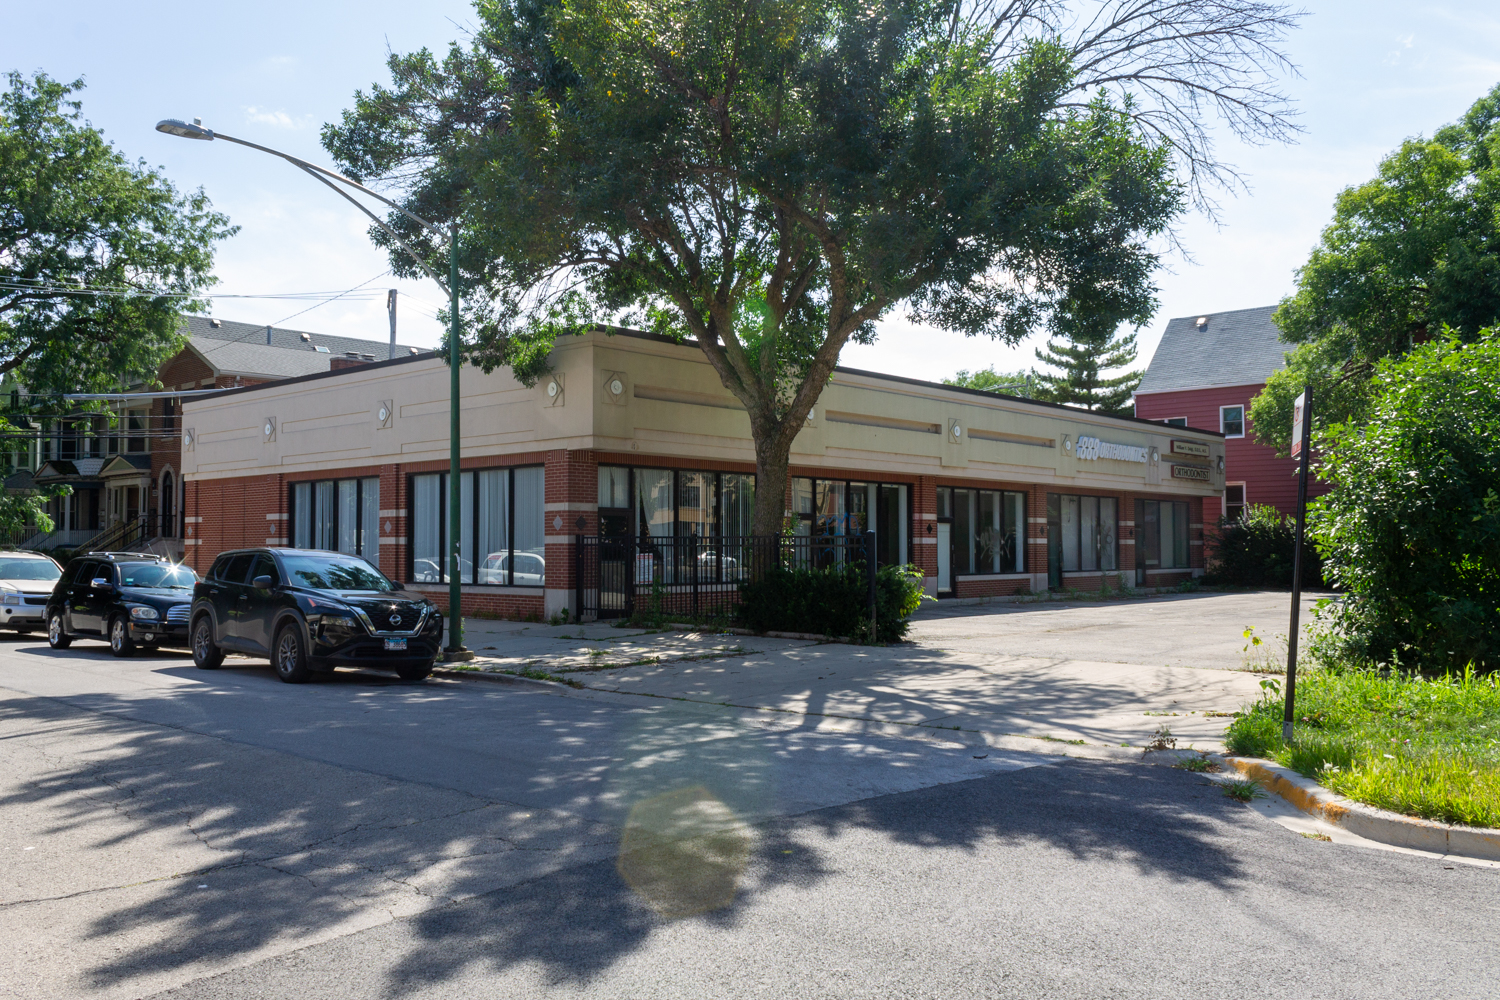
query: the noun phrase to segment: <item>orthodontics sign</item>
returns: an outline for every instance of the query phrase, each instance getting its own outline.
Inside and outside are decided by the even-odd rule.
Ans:
[[[1079,459],[1086,460],[1109,459],[1128,462],[1147,463],[1148,449],[1144,446],[1137,446],[1106,442],[1087,436],[1080,436],[1077,443],[1076,454]]]

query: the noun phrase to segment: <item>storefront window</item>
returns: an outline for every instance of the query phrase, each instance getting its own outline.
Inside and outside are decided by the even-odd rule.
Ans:
[[[602,466],[598,467],[600,532],[607,537],[631,534],[641,537],[744,537],[752,534],[755,476],[744,474]]]
[[[291,488],[292,547],[331,550],[360,556],[379,566],[379,477],[294,483]]]
[[[1189,505],[1184,502],[1138,500],[1136,504],[1137,522],[1137,564],[1140,569],[1177,569],[1190,567],[1189,522]]]
[[[1018,492],[944,488],[937,490],[937,514],[942,535],[946,536],[948,551],[939,553],[939,562],[953,575],[1007,574],[1025,572],[1024,525],[1025,495]]]
[[[460,497],[459,563],[460,583],[503,586],[541,586],[545,584],[545,515],[544,470],[541,466],[510,469],[488,469],[461,473],[459,483]],[[412,581],[424,583],[444,583],[448,578],[449,499],[446,488],[449,478],[444,472],[412,476]]]
[[[881,565],[901,565],[908,561],[908,531],[907,486],[903,484],[880,484],[795,477],[792,482],[793,508],[795,519],[794,534],[821,537],[861,535],[868,530],[876,530],[877,562]]]
[[[1114,571],[1118,568],[1117,555],[1117,500],[1111,497],[1050,494],[1048,498],[1049,538],[1049,573]]]

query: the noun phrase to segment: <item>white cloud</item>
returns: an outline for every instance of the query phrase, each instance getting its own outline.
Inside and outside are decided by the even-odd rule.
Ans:
[[[253,106],[245,107],[246,123],[265,125],[290,130],[298,130],[306,128],[313,123],[313,116],[303,116],[295,118],[283,111],[278,110],[274,111]]]

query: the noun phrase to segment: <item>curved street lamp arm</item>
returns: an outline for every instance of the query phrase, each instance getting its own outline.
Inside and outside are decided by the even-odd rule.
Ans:
[[[286,157],[364,213],[396,242],[439,286],[446,294],[450,294],[449,286],[388,224],[347,192],[338,187],[325,177],[318,171],[292,157]]]
[[[388,198],[347,177],[289,154],[245,140],[229,136],[221,132],[210,132],[212,138],[220,139],[242,145],[280,157],[304,169],[332,179],[368,194],[404,215],[424,228],[435,233],[443,233],[442,227],[420,217]]]

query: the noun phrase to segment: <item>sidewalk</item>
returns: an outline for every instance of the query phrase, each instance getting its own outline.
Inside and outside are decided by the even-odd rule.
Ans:
[[[1107,746],[1142,745],[1164,724],[1184,747],[1219,750],[1229,714],[1260,695],[1259,677],[1243,669],[1241,630],[1252,624],[1268,636],[1286,610],[1286,594],[1191,595],[1111,604],[1012,605],[942,610],[915,623],[911,642],[891,647],[866,647],[778,638],[677,632],[651,633],[604,624],[553,626],[471,620],[466,639],[479,670],[549,673],[594,690],[676,699],[819,718],[856,719],[935,730],[962,730],[991,736],[1029,736]]]

